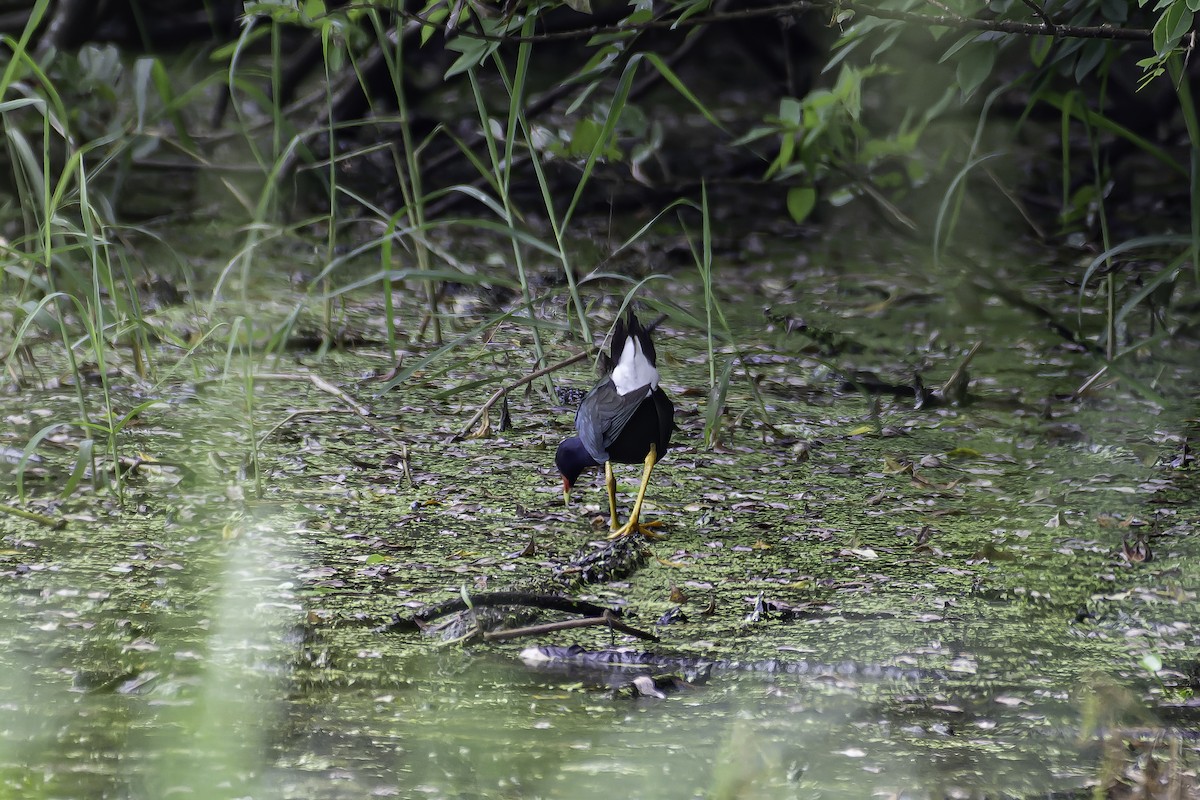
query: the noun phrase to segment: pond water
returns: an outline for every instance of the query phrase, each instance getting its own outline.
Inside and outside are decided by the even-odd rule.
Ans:
[[[369,341],[346,352],[229,356],[224,341],[186,356],[163,347],[157,385],[111,369],[118,413],[157,397],[120,435],[121,454],[137,459],[120,494],[88,488],[58,499],[82,437],[70,426],[48,437],[23,480],[33,508],[68,522],[62,531],[3,515],[0,784],[11,797],[713,797],[1114,797],[1143,779],[1152,791],[1196,792],[1195,688],[1200,641],[1198,496],[1184,441],[1195,434],[1196,347],[1188,342],[1122,366],[1124,380],[1077,393],[1102,362],[996,296],[933,282],[919,252],[878,260],[778,251],[728,273],[717,289],[755,388],[735,369],[716,447],[703,447],[709,371],[704,337],[675,317],[659,333],[660,371],[678,409],[677,445],[654,474],[649,513],[667,524],[641,568],[614,581],[573,586],[576,595],[622,609],[627,622],[662,637],[653,645],[593,627],[527,640],[461,645],[413,632],[376,630],[393,616],[467,593],[548,586],[554,569],[604,540],[591,519],[606,510],[601,483],[584,479],[566,509],[553,468],[553,448],[571,429],[572,412],[540,391],[510,397],[511,429],[447,443],[495,387],[531,371],[530,330],[509,322],[431,362],[396,390],[379,396],[377,375],[392,366],[381,340],[381,299],[367,291],[350,296],[344,323]],[[536,645],[625,646],[713,663],[698,685],[658,697],[638,696],[613,672],[526,665],[520,651]],[[19,451],[48,422],[74,418],[75,386],[41,374],[0,400],[6,447]],[[193,304],[161,312],[159,325],[203,330],[252,313],[258,333],[307,301],[265,281],[241,307]],[[977,343],[968,403],[918,408],[900,391],[868,400],[831,371],[874,370],[884,382],[942,384]],[[1063,268],[1034,263],[1005,277],[1044,307],[1066,317],[1077,301]],[[701,317],[703,299],[694,277],[680,271],[660,294]],[[463,296],[449,329],[469,330],[482,318],[479,297]],[[555,377],[561,384],[587,387],[592,374],[584,364]],[[329,383],[370,407],[367,417],[350,411]],[[402,317],[415,326],[417,302],[398,292]],[[622,473],[621,504],[627,510],[637,475]],[[841,346],[779,322],[803,320],[809,333],[835,332]],[[575,345],[550,333],[551,362]],[[407,344],[409,364],[434,350],[429,344]],[[735,348],[717,342],[718,374]],[[792,673],[745,669],[769,659]]]

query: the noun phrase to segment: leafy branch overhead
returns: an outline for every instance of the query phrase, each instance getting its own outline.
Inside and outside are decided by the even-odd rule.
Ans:
[[[490,65],[506,47],[584,41],[578,61],[551,92],[564,97],[570,126],[544,130],[528,145],[544,159],[568,160],[591,157],[602,163],[628,163],[633,178],[649,184],[645,168],[665,146],[661,123],[629,97],[617,104],[606,98],[605,80],[630,78],[628,71],[639,59],[654,66],[657,76],[716,126],[718,113],[689,87],[671,59],[660,57],[664,41],[681,42],[677,56],[707,30],[727,30],[761,21],[764,35],[797,40],[784,51],[817,53],[814,76],[797,82],[793,74],[774,111],[745,133],[726,132],[726,143],[762,161],[761,180],[778,186],[782,205],[796,222],[807,220],[822,206],[838,207],[865,197],[905,228],[913,223],[896,203],[940,172],[944,143],[926,134],[932,125],[979,103],[977,95],[988,89],[1025,87],[1031,106],[1047,103],[1060,109],[1058,80],[1104,80],[1111,70],[1139,69],[1142,87],[1170,71],[1177,77],[1194,40],[1190,33],[1198,0],[1145,0],[1135,7],[1117,0],[996,0],[983,6],[964,0],[807,0],[736,8],[720,0],[683,0],[657,3],[509,2],[501,5],[471,0],[430,0],[418,12],[390,3],[340,5],[311,0],[302,3],[249,3],[247,13],[345,34],[359,25],[368,11],[387,9],[427,48],[439,42],[455,55],[442,74],[449,81]],[[861,97],[869,82],[879,96],[907,76],[918,57],[929,63],[930,91],[897,118],[864,111]],[[1138,133],[1110,124],[1119,136],[1140,144]]]

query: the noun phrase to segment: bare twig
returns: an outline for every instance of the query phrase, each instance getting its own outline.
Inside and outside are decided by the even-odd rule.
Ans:
[[[963,374],[982,346],[982,342],[978,341],[972,347],[940,389],[939,392],[944,397],[949,389],[962,379]]]
[[[1014,207],[1039,238],[1044,241],[1049,237],[1046,231],[1025,206],[1017,195],[1002,182],[989,165],[984,164],[982,168],[996,187]]]
[[[958,30],[973,29],[1031,36],[1050,36],[1127,41],[1150,41],[1153,35],[1149,29],[1119,28],[1106,25],[1092,26],[1055,25],[1039,14],[1046,22],[1031,23],[1012,20],[968,18],[952,14],[933,16],[912,12],[881,8],[853,0],[836,3],[831,0],[795,0],[784,4],[699,15],[682,20],[671,18],[656,19],[641,23],[595,26],[528,36],[486,34],[460,28],[455,33],[460,36],[487,41],[516,43],[576,39],[654,29],[675,29],[738,20],[767,17],[784,18],[812,11],[852,10],[859,15],[910,22],[933,27],[944,27]],[[447,25],[398,9],[399,14],[411,22],[445,32]]]
[[[335,397],[349,407],[353,413],[366,417],[371,413],[369,408],[360,403],[343,390],[315,374],[308,373],[300,374],[276,373],[256,373],[251,376],[255,381],[308,381],[320,390]]]
[[[613,611],[607,607],[561,595],[518,591],[497,591],[470,594],[470,605],[461,597],[456,597],[421,610],[408,619],[399,617],[394,618],[391,624],[377,630],[384,631],[420,629],[424,624],[444,616],[461,612],[471,608],[507,606],[523,606],[598,617]]]
[[[462,428],[459,432],[448,439],[447,443],[455,441],[469,433],[484,415],[509,392],[541,377],[583,360],[589,356],[588,351],[583,351],[566,359],[536,371],[520,379],[497,390]]]
[[[1044,9],[1032,0],[1023,0],[1026,6],[1030,8],[1038,18],[1042,20],[1043,24],[1053,32],[1057,30],[1057,27],[1050,18]]]
[[[34,512],[4,504],[0,504],[0,513],[19,517],[36,522],[56,530],[62,529],[66,525],[66,521],[60,518],[54,518]]]
[[[278,422],[264,433],[257,442],[257,447],[260,448],[279,430],[294,420],[306,416],[319,416],[335,414],[345,414],[354,413],[348,410],[323,408],[314,408],[310,409],[299,409],[291,411],[288,415]]]
[[[1000,19],[991,20],[953,16],[929,16],[912,12],[878,8],[850,0],[849,7],[862,15],[917,23],[933,27],[948,27],[954,29],[973,29],[1031,36],[1060,36],[1066,38],[1077,38],[1128,41],[1148,41],[1153,37],[1149,29],[1129,28],[1118,28],[1106,25],[1096,26],[1047,25]]]

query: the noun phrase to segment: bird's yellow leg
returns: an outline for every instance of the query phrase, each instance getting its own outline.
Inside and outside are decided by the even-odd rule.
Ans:
[[[650,525],[639,525],[640,512],[647,489],[652,471],[657,459],[656,447],[652,444],[646,458],[640,487],[628,522],[623,526],[614,530],[608,538],[612,539],[639,533],[648,538],[661,538],[661,536],[653,532]]]
[[[619,527],[616,514],[616,480],[612,469],[611,462],[605,462],[606,484],[610,510],[610,531],[616,531]]]

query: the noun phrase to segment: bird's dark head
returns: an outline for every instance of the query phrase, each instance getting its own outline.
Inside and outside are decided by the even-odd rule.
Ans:
[[[569,493],[583,471],[591,467],[598,466],[597,462],[590,455],[579,437],[570,437],[562,442],[558,447],[555,458],[555,464],[562,477],[564,496],[564,500],[569,503]]]

